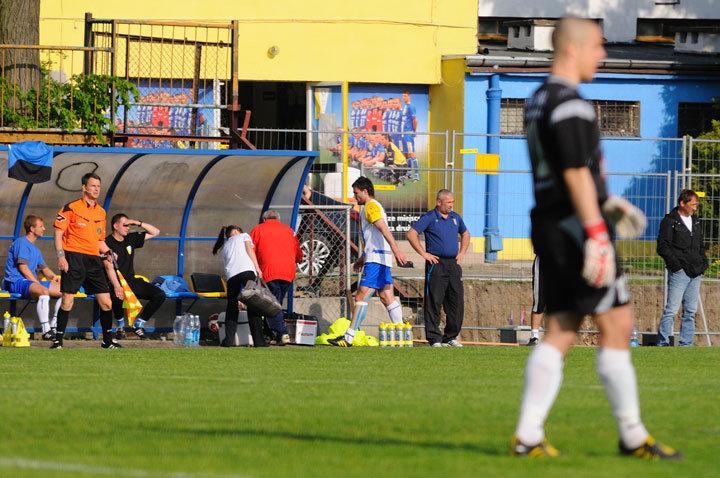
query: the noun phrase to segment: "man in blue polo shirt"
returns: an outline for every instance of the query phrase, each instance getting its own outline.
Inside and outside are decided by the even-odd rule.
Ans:
[[[8,251],[2,287],[10,292],[20,294],[23,299],[37,300],[37,314],[40,321],[44,340],[53,340],[55,336],[55,329],[60,300],[56,301],[52,322],[49,321],[50,309],[50,298],[61,298],[59,278],[46,264],[39,249],[35,244],[38,238],[43,237],[45,230],[44,222],[40,217],[33,215],[28,215],[24,221],[25,236],[20,237],[13,242]],[[38,269],[47,280],[39,281],[37,277]]]
[[[459,214],[453,212],[454,198],[452,192],[442,188],[436,195],[436,208],[423,215],[407,232],[406,237],[411,245],[425,260],[425,289],[424,312],[426,338],[432,347],[462,347],[457,337],[462,327],[464,308],[464,300],[461,264],[470,242],[470,234]],[[441,305],[445,309],[446,325],[443,334],[440,330]],[[418,238],[422,232],[425,236],[425,250]],[[458,235],[462,236],[458,248]]]

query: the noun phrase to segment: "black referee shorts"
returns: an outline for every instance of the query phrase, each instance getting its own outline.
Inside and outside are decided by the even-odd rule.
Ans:
[[[532,241],[537,255],[543,259],[540,269],[540,281],[544,287],[545,311],[550,314],[561,312],[573,312],[582,316],[600,314],[608,311],[612,308],[629,303],[629,291],[616,253],[616,277],[609,287],[595,288],[589,285],[581,275],[584,262],[584,232],[579,221],[560,221],[533,217],[532,232]]]
[[[65,255],[70,270],[61,274],[61,292],[66,293],[74,294],[78,292],[81,286],[83,286],[86,294],[109,293],[109,290],[102,257],[67,251],[66,250]]]

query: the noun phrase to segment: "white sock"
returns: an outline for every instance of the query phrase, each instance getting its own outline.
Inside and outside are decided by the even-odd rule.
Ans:
[[[393,324],[403,324],[402,315],[402,308],[400,304],[396,299],[393,303],[386,307],[390,318]]]
[[[542,441],[545,437],[543,425],[556,398],[562,383],[564,361],[561,352],[554,347],[545,343],[540,343],[531,353],[526,364],[525,375],[525,384],[517,427],[515,432],[519,441],[526,445],[532,446]]]
[[[40,295],[37,301],[36,308],[37,313],[42,329],[42,333],[46,333],[50,330],[49,317],[49,302],[50,298],[49,295]]]
[[[597,349],[596,360],[596,369],[603,384],[618,426],[620,437],[625,446],[629,448],[635,448],[641,445],[648,437],[648,433],[641,420],[636,375],[631,360],[630,350],[620,350],[601,347]]]
[[[532,329],[531,332],[531,338],[539,338],[539,330],[537,329]]]
[[[346,342],[350,344],[352,344],[353,341],[355,336],[356,331],[352,328],[348,328],[344,336]]]
[[[57,316],[58,312],[60,309],[62,301],[61,298],[58,298],[55,303],[55,306],[52,319],[50,323],[51,328],[56,328],[57,324]]]

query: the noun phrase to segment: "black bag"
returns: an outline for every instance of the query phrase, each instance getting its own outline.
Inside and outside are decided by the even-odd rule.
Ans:
[[[253,280],[247,281],[237,298],[249,307],[254,309],[261,315],[268,317],[276,317],[282,310],[282,306],[268,288],[265,282],[259,278],[259,283]]]

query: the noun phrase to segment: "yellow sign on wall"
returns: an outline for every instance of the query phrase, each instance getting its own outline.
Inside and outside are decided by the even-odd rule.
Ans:
[[[499,164],[500,158],[498,154],[476,154],[476,170],[484,170],[476,172],[479,174],[498,174],[497,171],[499,169]],[[488,170],[496,171],[497,172],[491,172]]]

